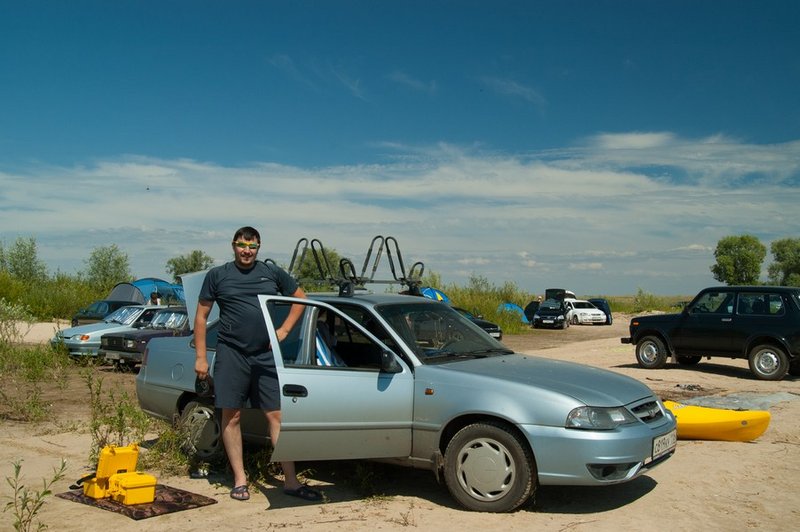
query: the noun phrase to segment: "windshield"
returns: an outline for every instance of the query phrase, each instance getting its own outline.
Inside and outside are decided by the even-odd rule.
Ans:
[[[106,322],[114,322],[126,325],[131,325],[142,311],[141,307],[126,306],[120,308],[108,315],[105,319]]]
[[[561,301],[553,299],[546,299],[540,306],[540,308],[545,309],[561,309],[563,305]]]
[[[105,317],[105,321],[109,322],[122,323],[123,325],[127,325],[135,320],[141,309],[137,307],[121,307]]]
[[[467,358],[473,358],[514,353],[456,311],[444,304],[403,303],[377,306],[376,310],[392,327],[424,364],[432,364]]]
[[[185,311],[176,310],[174,311],[169,310],[158,312],[154,317],[148,327],[156,329],[181,329],[186,324],[188,317]]]

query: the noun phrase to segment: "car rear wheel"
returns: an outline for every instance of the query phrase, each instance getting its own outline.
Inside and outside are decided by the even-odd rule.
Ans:
[[[701,361],[702,357],[700,356],[689,356],[685,355],[683,356],[677,356],[677,361],[679,365],[686,366],[692,366],[696,365]]]
[[[748,357],[750,370],[758,379],[774,381],[782,379],[789,370],[790,363],[787,355],[782,349],[772,345],[759,345],[752,349]]]
[[[532,498],[538,484],[536,468],[532,453],[521,437],[504,423],[488,421],[471,424],[460,430],[448,444],[444,459],[444,478],[451,495],[468,510],[490,512],[510,512],[520,507]]]
[[[636,355],[637,363],[642,367],[648,369],[659,369],[665,367],[667,360],[667,351],[664,342],[659,338],[655,336],[647,336],[638,341],[636,348]]]
[[[577,315],[572,317],[571,322],[573,325],[577,325],[579,324],[579,320]]]
[[[182,437],[182,447],[189,456],[198,458],[202,460],[208,460],[221,455],[223,448],[220,425],[215,415],[214,406],[194,401],[187,404],[181,415],[179,423],[179,430]]]

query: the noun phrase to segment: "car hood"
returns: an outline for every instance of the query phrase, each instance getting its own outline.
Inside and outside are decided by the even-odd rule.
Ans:
[[[83,334],[91,334],[100,331],[106,331],[115,330],[121,328],[130,328],[130,326],[121,324],[117,322],[99,322],[97,323],[87,324],[69,328],[61,331],[62,337],[70,337]]]
[[[177,331],[174,329],[160,329],[145,328],[141,329],[126,330],[121,332],[109,333],[105,333],[104,336],[111,336],[125,339],[140,340],[165,336],[184,336],[190,334],[189,331]]]
[[[565,311],[561,309],[557,309],[544,307],[540,307],[536,312],[539,316],[555,316],[564,315]]]
[[[579,402],[589,406],[608,407],[624,405],[653,395],[652,391],[644,384],[632,378],[606,370],[575,363],[544,358],[528,355],[515,354],[511,355],[468,360],[447,364],[447,368],[463,376],[470,375],[479,380],[497,381],[496,386],[503,387],[505,383],[512,383],[570,397]]]

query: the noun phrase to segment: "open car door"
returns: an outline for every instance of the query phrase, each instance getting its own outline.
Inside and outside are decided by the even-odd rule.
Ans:
[[[281,432],[272,456],[273,461],[350,459],[406,457],[411,453],[413,407],[413,374],[408,366],[384,344],[359,324],[333,307],[322,302],[281,296],[258,296],[273,349],[280,384],[282,421]],[[303,315],[284,341],[278,344],[276,333],[293,303],[303,307]]]

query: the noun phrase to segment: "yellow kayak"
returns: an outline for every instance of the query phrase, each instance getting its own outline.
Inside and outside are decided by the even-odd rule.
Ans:
[[[762,435],[766,430],[770,421],[770,413],[766,411],[739,411],[687,405],[671,401],[664,401],[664,405],[675,415],[677,423],[677,433],[678,439],[692,439],[734,441],[751,441]]]

